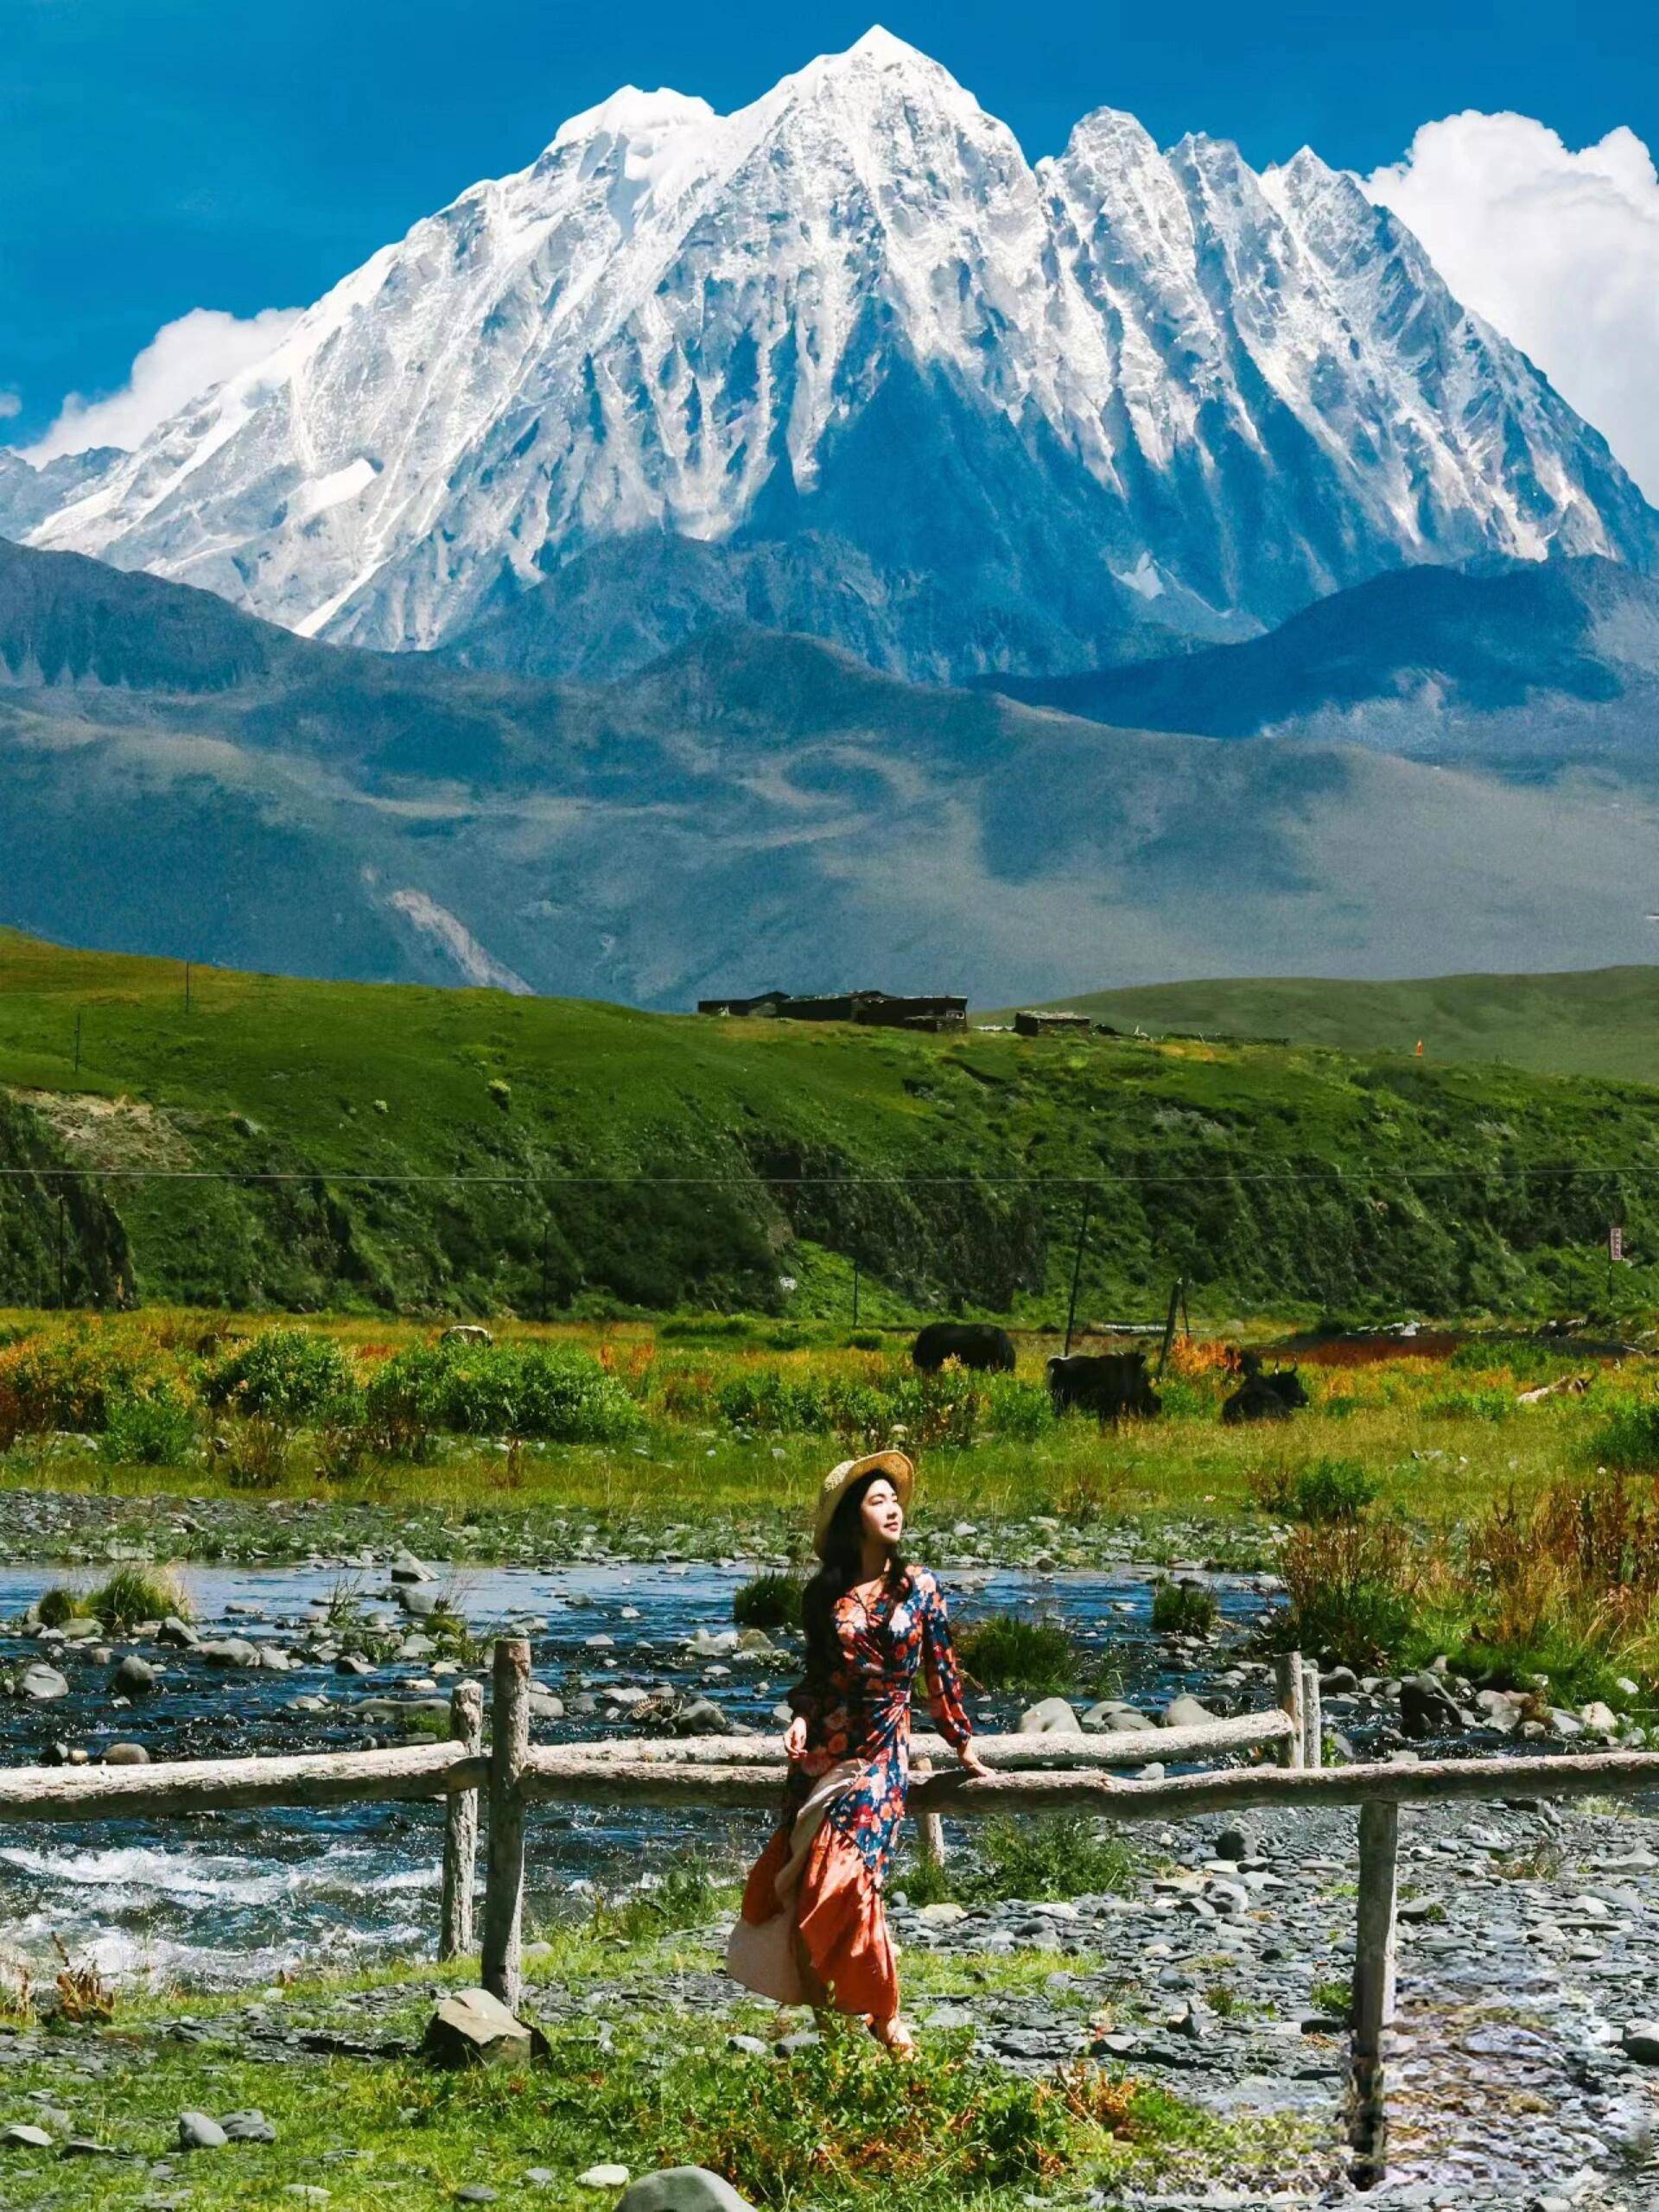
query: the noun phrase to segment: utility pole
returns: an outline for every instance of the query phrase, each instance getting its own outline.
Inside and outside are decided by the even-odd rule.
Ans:
[[[74,1025],[73,1067],[76,1077],[79,1073],[81,1063],[82,1030],[82,1014],[77,1010]]]
[[[60,1311],[67,1306],[67,1274],[65,1227],[65,1194],[60,1186],[57,1202],[57,1241],[58,1305]]]
[[[1063,1352],[1063,1356],[1069,1356],[1073,1332],[1081,1269],[1092,1202],[1092,1192],[1085,1192],[1074,1260]]]
[[[544,1219],[541,1255],[541,1297],[542,1316],[544,1325],[550,1318],[550,1224]]]
[[[860,1305],[860,1262],[855,1255],[853,1261],[852,1291],[852,1325],[855,1329],[858,1326]]]
[[[192,982],[191,963],[186,962],[184,971],[184,995],[185,1010],[188,1016],[190,1013],[192,1008]]]

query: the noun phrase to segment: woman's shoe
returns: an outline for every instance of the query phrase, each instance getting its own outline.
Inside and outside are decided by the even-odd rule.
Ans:
[[[916,2044],[906,2024],[899,2015],[895,2014],[884,2020],[872,2018],[870,2024],[872,2035],[895,2059],[906,2062],[914,2061],[918,2055]]]

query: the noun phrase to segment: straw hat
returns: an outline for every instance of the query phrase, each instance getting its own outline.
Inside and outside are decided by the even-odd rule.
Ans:
[[[880,1472],[892,1481],[901,1507],[907,1510],[915,1481],[912,1462],[901,1452],[885,1451],[839,1463],[824,1478],[817,1498],[813,1546],[821,1558],[835,1513],[849,1487],[864,1476]]]

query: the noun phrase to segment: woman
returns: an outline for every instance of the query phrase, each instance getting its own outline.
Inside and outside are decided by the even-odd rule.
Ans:
[[[897,1974],[880,1896],[909,1789],[910,1698],[918,1667],[925,1668],[933,1720],[970,1774],[988,1771],[971,1746],[943,1599],[932,1576],[904,1560],[899,1548],[914,1471],[905,1455],[893,1451],[842,1463],[827,1476],[819,1495],[814,1543],[823,1564],[803,1596],[807,1675],[788,1700],[794,1715],[784,1741],[790,1763],[781,1824],[750,1873],[727,1956],[729,1970],[747,1986],[785,2004],[804,2003],[866,2018],[873,2033],[895,2056],[913,2056],[914,2043],[900,2015]]]

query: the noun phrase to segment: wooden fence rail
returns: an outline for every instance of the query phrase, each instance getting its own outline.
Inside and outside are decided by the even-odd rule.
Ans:
[[[1356,2181],[1378,2181],[1385,2164],[1385,2037],[1394,2014],[1396,1878],[1400,1808],[1411,1802],[1626,1795],[1659,1788],[1659,1753],[1630,1751],[1323,1767],[1318,1672],[1294,1654],[1277,1662],[1278,1707],[1197,1725],[1087,1736],[980,1737],[988,1776],[927,1767],[945,1748],[937,1738],[918,1733],[910,1802],[929,1849],[938,1850],[938,1815],[969,1819],[1019,1810],[1087,1810],[1111,1821],[1185,1820],[1255,1807],[1356,1806],[1360,1809],[1357,1920],[1348,2121]],[[490,1808],[480,1948],[483,1984],[511,2007],[520,2002],[527,1815],[537,1802],[772,1808],[785,1764],[777,1739],[751,1736],[531,1745],[531,1650],[526,1640],[505,1637],[494,1646],[491,1748],[483,1751],[483,1699],[478,1684],[461,1683],[451,1699],[451,1741],[378,1751],[155,1764],[143,1767],[0,1770],[0,1821],[172,1818],[224,1809],[441,1799],[446,1802],[440,1957],[471,1951],[480,1794]],[[1268,1751],[1274,1764],[1122,1780],[1107,1769],[1243,1751]]]

